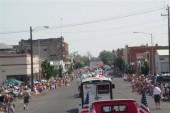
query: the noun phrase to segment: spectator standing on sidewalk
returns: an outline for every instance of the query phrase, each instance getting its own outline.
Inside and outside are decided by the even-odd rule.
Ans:
[[[14,101],[14,97],[13,96],[10,92],[9,94],[9,99],[7,104],[8,106],[8,113],[15,113],[14,107],[15,107]]]
[[[0,113],[4,113],[5,108],[4,101],[5,103],[5,98],[4,93],[3,95],[1,91],[0,93]]]
[[[156,106],[156,109],[161,109],[160,105],[161,97],[161,89],[157,86],[159,85],[155,85],[153,92],[153,95]]]
[[[28,106],[30,95],[30,93],[28,89],[26,88],[25,87],[23,93],[24,105],[24,110],[28,110]]]
[[[134,75],[131,82],[132,86],[132,91],[133,93],[135,89],[135,85],[136,81]]]

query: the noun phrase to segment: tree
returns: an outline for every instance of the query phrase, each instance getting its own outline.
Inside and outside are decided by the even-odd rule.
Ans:
[[[73,70],[73,68],[72,63],[68,68],[68,74],[71,74]]]
[[[83,67],[81,63],[79,62],[78,61],[75,65],[77,70],[78,69],[79,69]]]
[[[48,65],[49,62],[46,60],[42,62],[41,66],[43,74],[44,77],[47,78]]]
[[[117,67],[122,71],[124,71],[125,64],[123,59],[121,58],[116,58],[114,61],[115,66]]]
[[[60,64],[58,71],[59,77],[62,78],[63,76],[63,69],[61,65]]]
[[[100,52],[99,57],[104,64],[107,65],[112,65],[114,58],[115,60],[115,55],[112,55],[114,54],[110,51],[106,51],[104,50]]]
[[[54,76],[54,78],[57,74],[57,69],[54,68],[54,66],[51,66],[49,61],[46,60],[42,62],[41,66],[43,74],[46,79],[48,79],[52,76]]]
[[[58,70],[55,68],[53,68],[52,75],[54,77],[56,77],[58,73]]]
[[[149,71],[149,66],[147,62],[145,60],[142,64],[141,69],[141,73],[145,75],[145,76],[148,75]]]
[[[84,57],[81,57],[80,61],[83,67],[84,66],[89,66],[90,64],[89,58],[86,56],[82,56]]]
[[[128,69],[127,70],[128,73],[130,74],[134,74],[135,72],[135,68],[134,70],[133,65],[129,65]]]

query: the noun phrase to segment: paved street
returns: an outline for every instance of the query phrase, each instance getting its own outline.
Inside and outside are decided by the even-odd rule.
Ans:
[[[24,111],[22,105],[21,107],[21,103],[18,103],[16,109],[16,113],[78,113],[77,108],[80,102],[80,98],[77,98],[77,92],[76,82],[72,82],[70,86],[65,86],[58,88],[59,89],[49,91],[47,94],[34,97],[29,101],[31,101],[29,105],[29,109],[28,111]]]
[[[130,82],[123,81],[123,79],[121,78],[114,78],[113,81],[115,84],[116,89],[115,87],[113,94],[114,92],[113,96],[114,94],[114,98],[118,99],[121,98],[125,98],[129,99],[127,98],[131,99],[132,98],[136,100],[139,105],[141,101],[141,95],[140,95],[136,92],[132,93],[134,92],[131,92]],[[170,102],[162,102],[161,105],[162,109],[160,110],[155,110],[155,104],[153,98],[151,96],[147,96],[148,104],[151,111],[151,113],[170,113]]]
[[[61,87],[56,90],[50,91],[46,94],[44,95],[40,95],[32,98],[29,106],[29,110],[24,112],[21,101],[18,101],[16,108],[16,113],[77,113],[77,108],[80,102],[80,98],[77,98],[77,86],[75,81],[73,81],[70,86],[67,86]],[[131,92],[130,82],[123,81],[123,79],[119,78],[114,78],[113,81],[114,82],[116,87],[113,92],[113,95],[115,99],[124,98],[132,98],[136,100],[138,104],[140,103],[141,95],[138,95],[136,92],[134,93]],[[151,96],[147,96],[147,98],[150,110],[151,110],[151,113],[169,113],[170,109],[170,102],[161,102],[162,110],[155,110],[155,105],[152,97]]]

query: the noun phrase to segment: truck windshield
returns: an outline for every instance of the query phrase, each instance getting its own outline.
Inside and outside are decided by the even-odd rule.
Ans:
[[[102,107],[102,111],[103,113],[107,113],[120,112],[127,112],[127,110],[128,110],[126,105],[106,105],[108,106],[104,106]]]
[[[109,93],[110,90],[109,85],[110,84],[100,84],[102,85],[97,85],[97,88],[98,94],[105,94]]]

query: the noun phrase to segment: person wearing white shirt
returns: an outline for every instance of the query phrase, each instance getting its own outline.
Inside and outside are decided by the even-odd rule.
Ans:
[[[153,95],[156,106],[156,109],[161,109],[160,106],[161,94],[161,90],[156,84],[153,91]]]

